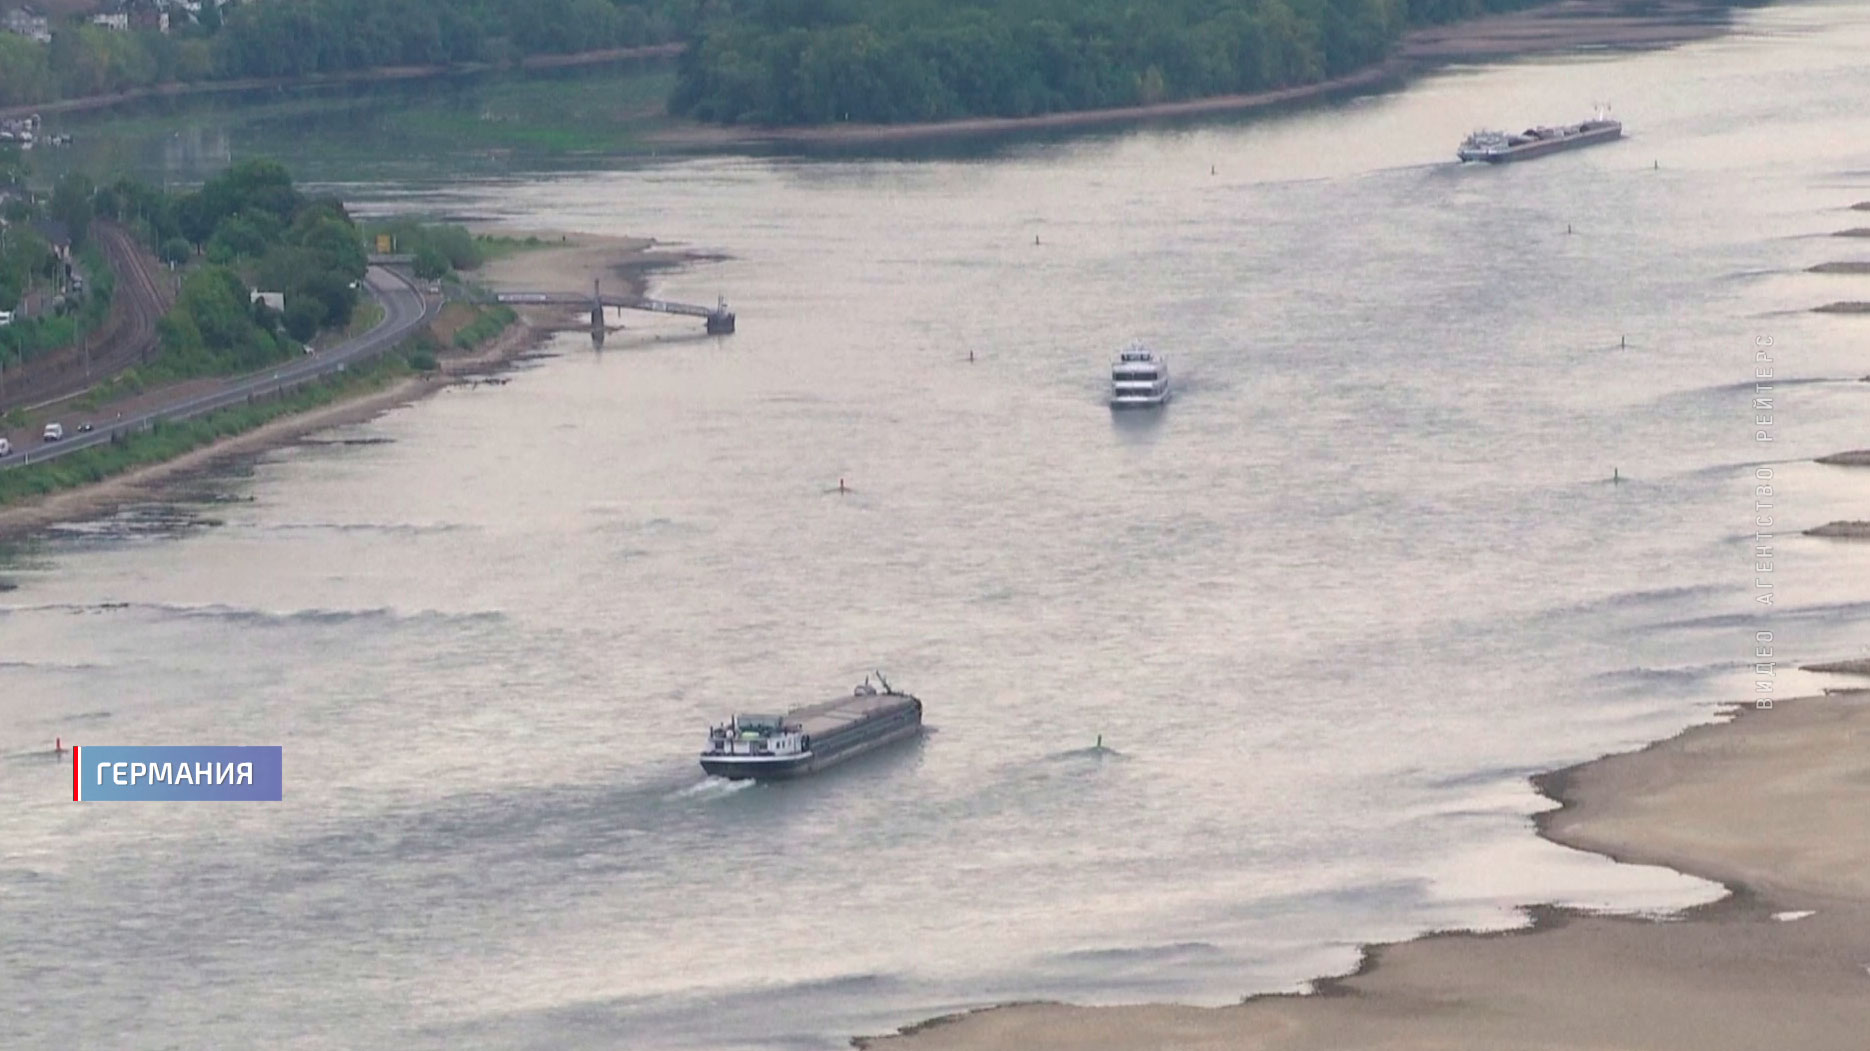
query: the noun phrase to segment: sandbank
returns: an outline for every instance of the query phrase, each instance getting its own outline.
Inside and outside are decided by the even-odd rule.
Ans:
[[[1660,865],[1720,882],[1732,891],[1726,898],[1666,921],[1537,907],[1529,929],[1497,934],[1449,933],[1371,949],[1356,974],[1320,983],[1312,996],[1266,996],[1221,1009],[1159,1005],[1092,1008],[1047,1004],[985,1010],[918,1026],[913,1034],[855,1041],[878,1051],[1132,1051],[1143,1048],[1254,1051],[1605,1051],[1642,1048],[1646,1051],[1862,1051],[1870,1020],[1870,802],[1870,692],[1854,691],[1740,709],[1731,722],[1703,725],[1637,752],[1606,757],[1534,780],[1560,806],[1537,819],[1542,836],[1630,863]]]

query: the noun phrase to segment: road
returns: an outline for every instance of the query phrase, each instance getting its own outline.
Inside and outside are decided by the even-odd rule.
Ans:
[[[384,268],[372,267],[366,275],[366,288],[384,307],[384,318],[370,330],[338,346],[281,364],[274,368],[227,381],[220,389],[148,410],[89,433],[70,433],[60,442],[37,445],[29,449],[16,447],[12,454],[0,460],[0,470],[40,463],[109,441],[113,433],[135,433],[159,421],[185,419],[245,401],[252,397],[273,394],[337,372],[390,349],[431,318],[440,304],[428,302],[411,281]]]

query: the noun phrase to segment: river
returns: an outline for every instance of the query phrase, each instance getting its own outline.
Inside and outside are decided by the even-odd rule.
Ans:
[[[1857,594],[1870,549],[1789,535],[1861,511],[1861,481],[1809,457],[1864,445],[1861,319],[1808,312],[1863,280],[1800,272],[1849,252],[1850,204],[1870,197],[1868,8],[1817,2],[1745,12],[1734,35],[1660,52],[1575,56],[1450,69],[1388,94],[1267,117],[1016,144],[947,157],[649,159],[484,177],[329,180],[363,210],[412,205],[524,228],[654,235],[731,257],[658,277],[657,295],[734,306],[741,331],[717,341],[686,319],[644,318],[601,350],[565,335],[498,387],[460,388],[202,482],[200,498],[70,526],[0,568],[0,1025],[7,1047],[825,1048],[941,1012],[1007,999],[1225,1003],[1355,966],[1359,945],[1445,927],[1510,927],[1530,901],[1657,912],[1710,898],[1709,884],[1562,850],[1532,836],[1530,773],[1661,737],[1755,691],[1754,632],[1772,629],[1781,662],[1854,655],[1870,616]],[[875,668],[926,701],[930,735],[796,785],[746,787],[704,779],[693,758],[712,720],[844,692]],[[282,805],[70,807],[53,737],[90,744],[280,743],[287,761]],[[1629,140],[1500,169],[1453,165],[1452,148],[1473,125],[1581,118],[1598,97],[1617,103]],[[1164,412],[1115,416],[1103,405],[1110,353],[1137,336],[1168,356],[1179,392]],[[1754,485],[1766,466],[1776,488],[1773,605],[1756,600]],[[1776,384],[1770,424],[1755,423],[1756,351],[1769,339]],[[1782,695],[1813,685],[1780,663]]]

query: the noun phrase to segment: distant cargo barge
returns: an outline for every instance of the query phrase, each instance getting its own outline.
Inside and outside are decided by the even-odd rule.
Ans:
[[[1622,127],[1620,122],[1610,119],[1600,107],[1596,117],[1578,124],[1561,127],[1534,127],[1516,135],[1488,130],[1474,132],[1458,148],[1457,155],[1462,162],[1477,161],[1496,163],[1526,159],[1566,149],[1615,140],[1621,137]]]
[[[782,715],[736,714],[730,722],[711,728],[706,749],[700,755],[701,766],[708,774],[731,779],[786,779],[804,776],[855,756],[921,733],[923,704],[916,697],[893,690],[879,672],[880,689],[867,679],[848,696],[793,709]]]

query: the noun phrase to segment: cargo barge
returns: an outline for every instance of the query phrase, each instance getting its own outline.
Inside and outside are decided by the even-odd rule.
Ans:
[[[1458,147],[1457,155],[1462,162],[1475,161],[1498,163],[1526,159],[1553,152],[1619,139],[1622,133],[1621,123],[1608,117],[1604,109],[1600,107],[1595,117],[1577,124],[1560,127],[1534,127],[1516,135],[1487,129],[1474,132]]]
[[[774,780],[800,777],[922,732],[922,703],[914,696],[893,690],[879,672],[875,677],[882,687],[872,685],[868,677],[848,696],[792,709],[782,714],[736,714],[729,722],[711,727],[706,748],[699,755],[705,773],[725,778]]]

